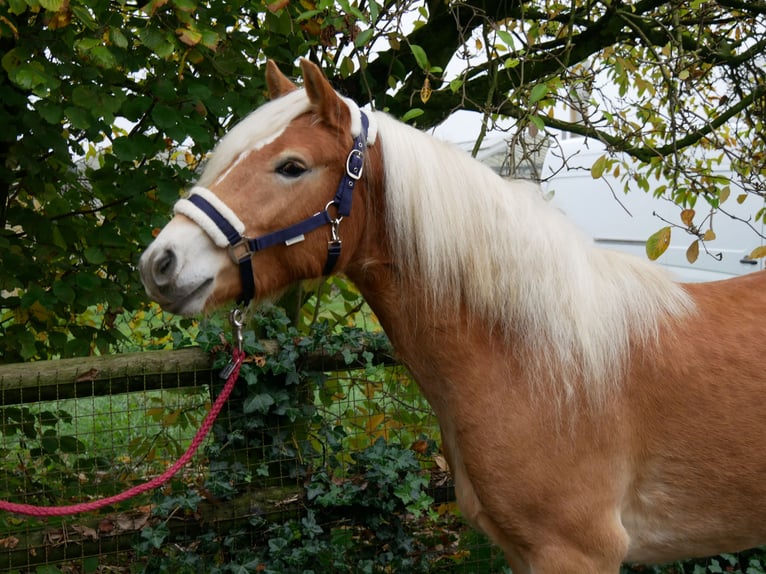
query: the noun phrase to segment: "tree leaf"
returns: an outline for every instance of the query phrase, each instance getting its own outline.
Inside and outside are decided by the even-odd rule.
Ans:
[[[595,161],[591,167],[591,175],[593,179],[597,179],[601,178],[605,170],[607,163],[607,155],[602,155]]]
[[[189,28],[178,28],[176,31],[176,35],[179,37],[180,41],[189,46],[195,46],[200,42],[202,38],[202,34],[198,30]]]
[[[649,259],[654,260],[658,259],[667,249],[670,243],[671,235],[671,226],[666,226],[656,232],[649,237],[646,243],[646,252]]]
[[[64,5],[64,0],[39,0],[40,5],[46,10],[56,12],[62,9]]]
[[[498,37],[509,47],[512,47],[514,44],[513,36],[508,32],[504,30],[498,30],[497,33]]]
[[[539,83],[533,87],[530,93],[529,103],[534,104],[538,102],[544,98],[548,94],[549,90],[547,84],[543,83]]]
[[[766,245],[762,245],[757,247],[750,253],[749,258],[753,259],[757,259],[761,258],[766,257]]]
[[[693,221],[696,212],[692,209],[685,209],[681,211],[680,217],[683,223],[688,227],[692,227]]]
[[[374,33],[374,29],[370,28],[360,32],[354,40],[355,47],[360,48],[366,46],[370,42],[372,38]]]
[[[407,122],[424,114],[424,110],[417,108],[412,108],[405,113],[401,118],[401,121]]]
[[[688,248],[686,252],[686,258],[689,263],[695,263],[698,258],[699,254],[699,240],[695,240]]]
[[[411,44],[410,47],[412,53],[415,58],[416,62],[421,69],[425,71],[429,71],[430,66],[425,51],[419,45]]]
[[[532,123],[539,131],[543,131],[545,128],[545,123],[543,119],[540,115],[534,115],[530,117],[530,123]]]

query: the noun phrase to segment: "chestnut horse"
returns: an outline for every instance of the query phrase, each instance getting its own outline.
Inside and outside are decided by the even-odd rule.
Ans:
[[[141,257],[140,270],[148,294],[168,310],[189,316],[233,300],[271,297],[295,281],[342,272],[358,286],[436,413],[462,514],[502,548],[514,573],[618,573],[621,562],[659,562],[740,550],[766,543],[766,379],[757,346],[766,339],[766,275],[759,273],[711,284],[676,284],[657,265],[595,246],[529,184],[505,181],[462,152],[379,112],[364,112],[334,91],[318,67],[303,60],[304,88],[299,89],[269,62],[266,77],[272,100],[251,114],[222,139],[192,193],[177,203],[174,217]]]

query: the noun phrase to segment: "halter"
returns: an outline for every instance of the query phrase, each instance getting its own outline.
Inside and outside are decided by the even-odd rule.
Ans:
[[[330,275],[341,253],[342,242],[338,234],[339,225],[344,216],[350,215],[354,188],[363,173],[364,155],[368,140],[369,118],[359,108],[361,126],[346,160],[345,171],[333,199],[327,203],[323,210],[297,223],[256,238],[249,238],[244,235],[245,225],[225,203],[208,189],[200,186],[193,187],[188,197],[177,201],[173,211],[187,216],[200,226],[219,247],[227,247],[232,260],[238,264],[243,290],[238,303],[246,304],[255,297],[252,257],[257,252],[279,244],[290,246],[303,241],[306,234],[324,225],[331,225],[331,238],[328,242],[328,254],[322,275]],[[336,214],[333,218],[329,211],[334,207]]]

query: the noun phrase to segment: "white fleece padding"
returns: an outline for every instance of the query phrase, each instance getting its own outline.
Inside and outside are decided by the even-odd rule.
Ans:
[[[173,206],[174,213],[184,215],[193,221],[204,230],[217,246],[223,248],[229,246],[229,242],[224,234],[207,214],[187,199],[181,199]],[[214,207],[220,215],[224,217],[241,236],[245,231],[245,225],[227,205],[208,189],[200,186],[196,186],[191,189],[189,196],[194,195],[199,195]]]

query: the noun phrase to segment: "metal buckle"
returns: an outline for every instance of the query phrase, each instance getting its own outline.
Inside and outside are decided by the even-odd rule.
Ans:
[[[346,166],[346,175],[354,180],[359,180],[362,175],[364,164],[364,154],[362,150],[354,148],[352,149],[347,157]]]
[[[243,237],[235,244],[228,246],[229,255],[233,262],[238,264],[250,258],[254,253],[251,249],[247,237]]]

